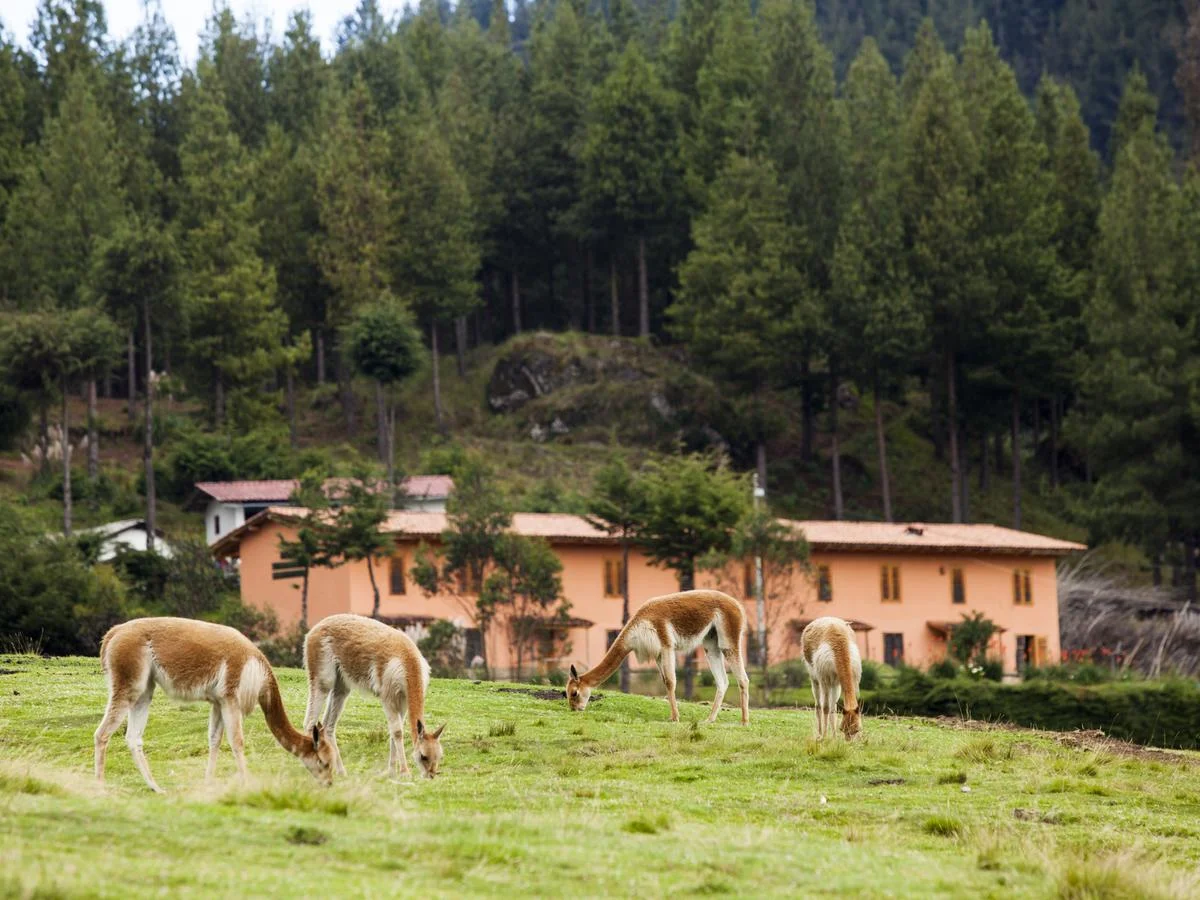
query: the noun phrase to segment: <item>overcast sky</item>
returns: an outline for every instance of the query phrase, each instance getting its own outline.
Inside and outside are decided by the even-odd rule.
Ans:
[[[240,20],[249,12],[257,19],[270,18],[275,37],[281,36],[288,17],[293,10],[307,8],[313,12],[314,30],[326,50],[330,51],[337,23],[354,10],[357,0],[229,0],[228,4]],[[200,33],[213,8],[212,0],[161,0],[164,15],[175,30],[181,54],[187,63],[194,63],[197,54]],[[0,0],[0,17],[4,30],[12,34],[23,44],[27,44],[39,0]],[[104,0],[109,33],[114,39],[122,40],[129,35],[143,18],[142,0]],[[403,0],[381,0],[380,7],[388,15],[404,7]]]

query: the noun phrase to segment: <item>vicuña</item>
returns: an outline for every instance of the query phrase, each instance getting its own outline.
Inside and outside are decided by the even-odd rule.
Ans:
[[[316,724],[328,700],[323,719],[326,734],[333,748],[336,768],[339,774],[346,774],[336,742],[336,726],[352,686],[380,698],[390,731],[388,774],[393,774],[398,764],[400,774],[409,774],[404,747],[404,726],[406,716],[413,733],[415,762],[426,777],[436,777],[443,755],[440,739],[446,724],[431,732],[427,731],[423,720],[425,699],[430,679],[429,665],[411,639],[403,633],[379,621],[352,614],[341,614],[326,617],[309,631],[305,644],[305,664],[308,674],[310,690],[305,727]]]
[[[273,670],[264,655],[241,633],[230,627],[187,619],[162,617],[135,619],[110,629],[101,641],[100,658],[110,686],[107,710],[95,733],[95,775],[103,783],[108,741],[127,716],[126,740],[137,768],[152,791],[162,792],[152,777],[142,741],[156,684],[171,697],[186,701],[210,702],[208,779],[214,776],[222,734],[228,733],[229,743],[243,781],[247,774],[244,752],[243,717],[259,704],[276,742],[299,759],[322,784],[331,784],[334,749],[319,726],[299,733],[288,719]]]
[[[839,696],[843,698],[842,733],[849,740],[861,733],[861,712],[858,700],[858,690],[862,669],[861,659],[852,628],[843,620],[836,617],[822,617],[811,622],[803,631],[801,640],[804,659],[809,672],[816,705],[816,724],[818,739],[833,732]]]
[[[746,629],[746,612],[736,599],[718,591],[694,590],[650,599],[631,617],[600,662],[581,676],[572,664],[566,690],[570,708],[576,711],[586,709],[592,690],[612,675],[631,652],[642,662],[656,661],[666,688],[673,723],[679,720],[676,696],[676,653],[689,653],[702,646],[717,688],[708,721],[716,720],[729,683],[727,668],[733,671],[740,690],[742,724],[749,723],[749,681],[745,669],[742,645]]]

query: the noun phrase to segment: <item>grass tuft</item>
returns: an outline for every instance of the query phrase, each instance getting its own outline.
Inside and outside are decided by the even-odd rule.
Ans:
[[[849,745],[842,739],[824,740],[819,740],[815,738],[809,738],[805,744],[805,750],[807,754],[815,759],[827,762],[836,762],[846,759],[849,754]]]
[[[627,821],[622,827],[624,831],[634,834],[646,834],[653,835],[669,829],[670,825],[669,819],[665,813],[652,817],[644,813]]]
[[[946,837],[958,836],[963,830],[963,823],[955,817],[943,814],[934,814],[926,818],[922,824],[922,830],[928,834]]]
[[[967,742],[955,752],[955,756],[970,762],[980,763],[994,760],[998,755],[998,747],[995,738],[988,736],[983,737],[977,737]]]
[[[291,844],[300,845],[320,845],[326,843],[329,839],[329,835],[319,829],[302,826],[292,826],[285,834],[285,840]]]
[[[1200,896],[1200,872],[1184,873],[1172,871],[1161,862],[1143,857],[1130,850],[1124,850],[1100,856],[1071,856],[1060,863],[1057,878],[1058,897],[1062,900],[1184,900]]]
[[[512,721],[506,721],[491,725],[488,730],[488,737],[505,737],[514,736],[516,732],[516,723]]]
[[[941,785],[952,784],[965,784],[967,780],[967,773],[961,770],[952,772],[945,773],[937,777],[937,784]]]
[[[242,806],[267,810],[288,810],[302,812],[313,812],[342,817],[348,816],[349,804],[346,800],[322,795],[312,790],[302,790],[293,788],[269,787],[249,792],[235,791],[224,795],[220,801],[225,806]]]
[[[0,771],[0,793],[36,795],[61,795],[65,792],[58,786],[29,775]]]

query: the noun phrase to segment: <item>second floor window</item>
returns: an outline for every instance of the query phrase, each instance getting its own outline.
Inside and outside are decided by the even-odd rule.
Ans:
[[[622,590],[623,563],[620,558],[604,559],[604,597],[622,597]]]
[[[965,591],[965,580],[963,568],[954,568],[951,573],[952,581],[951,587],[952,595],[952,602],[955,604],[965,604],[966,600]]]
[[[822,602],[830,602],[833,598],[833,594],[830,567],[827,565],[820,565],[818,568],[818,600]]]
[[[480,593],[482,589],[482,573],[475,570],[469,566],[459,572],[457,579],[460,594],[467,595],[476,595]]]
[[[390,558],[389,563],[389,586],[391,595],[402,595],[406,594],[406,584],[404,558],[400,555],[395,555]]]
[[[881,600],[885,602],[901,602],[901,591],[900,570],[898,566],[882,565],[881,570]]]
[[[1013,570],[1013,600],[1015,605],[1032,605],[1032,595],[1031,572],[1028,570]]]

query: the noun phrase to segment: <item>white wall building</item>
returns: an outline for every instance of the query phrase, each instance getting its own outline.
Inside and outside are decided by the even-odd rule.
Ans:
[[[145,521],[141,519],[132,519],[111,522],[104,525],[86,529],[79,529],[74,533],[78,536],[95,535],[102,539],[98,556],[98,562],[106,562],[115,557],[120,547],[124,546],[136,551],[145,551],[147,547],[147,530]],[[163,538],[161,530],[156,529],[155,551],[161,555],[169,558],[173,556],[172,548]]]
[[[207,543],[212,544],[222,536],[244,524],[247,519],[270,506],[286,505],[298,486],[298,481],[292,479],[218,482],[199,482],[195,487],[207,500],[205,512],[205,530]],[[411,476],[402,483],[406,495],[405,508],[410,510],[440,512],[445,511],[446,501],[453,488],[453,479],[446,475]],[[336,495],[337,479],[330,479],[326,484],[326,490]]]

